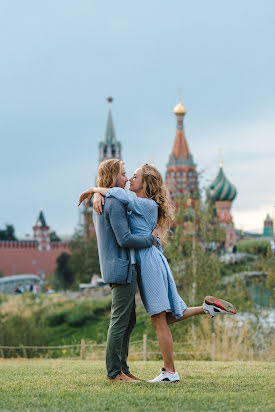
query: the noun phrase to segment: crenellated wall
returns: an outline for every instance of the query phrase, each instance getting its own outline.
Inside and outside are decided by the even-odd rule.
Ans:
[[[46,275],[52,272],[56,269],[56,260],[61,253],[70,253],[69,244],[66,242],[50,242],[50,250],[38,250],[38,242],[34,241],[0,241],[0,271],[3,272],[4,276],[8,276],[18,274],[36,274],[40,276],[42,272]]]

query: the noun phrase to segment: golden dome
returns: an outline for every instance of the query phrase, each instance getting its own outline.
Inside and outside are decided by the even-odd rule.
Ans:
[[[186,109],[185,108],[182,104],[181,100],[179,100],[179,101],[175,108],[174,109],[174,113],[177,115],[184,115],[186,113]]]

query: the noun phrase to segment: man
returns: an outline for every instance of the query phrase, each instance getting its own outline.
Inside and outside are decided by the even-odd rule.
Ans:
[[[140,236],[132,235],[130,231],[127,212],[125,207],[119,200],[110,197],[105,199],[103,209],[101,214],[93,213],[93,218],[97,239],[101,272],[104,282],[109,283],[112,291],[112,297],[111,316],[107,339],[106,356],[106,366],[108,379],[112,382],[120,381],[131,382],[135,382],[139,379],[131,374],[127,363],[130,335],[136,323],[135,302],[135,296],[137,288],[137,269],[134,249],[149,247],[156,243],[156,239],[154,235],[144,236]],[[102,187],[119,187],[124,188],[128,180],[126,176],[125,169],[122,161],[115,159],[110,159],[101,163],[98,170],[97,186]],[[86,205],[90,202],[92,196],[89,190],[80,195],[78,206],[87,198]],[[101,196],[99,195],[97,202],[101,204]]]

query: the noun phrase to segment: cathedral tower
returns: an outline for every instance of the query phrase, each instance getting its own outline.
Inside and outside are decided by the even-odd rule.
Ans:
[[[198,187],[198,178],[196,169],[196,165],[193,160],[193,157],[189,149],[184,131],[183,122],[183,118],[186,113],[186,111],[180,99],[174,110],[177,120],[177,130],[173,148],[167,166],[166,179],[166,183],[170,193],[171,199],[175,202],[178,195],[182,197],[187,196],[192,198],[192,206],[194,207],[199,196]]]
[[[219,171],[217,176],[208,189],[208,193],[211,199],[215,204],[217,213],[217,217],[220,224],[225,227],[226,231],[226,238],[225,245],[226,247],[233,246],[236,242],[236,236],[233,223],[232,217],[230,212],[233,200],[236,198],[237,192],[235,187],[226,177],[223,171],[222,161],[220,159]]]

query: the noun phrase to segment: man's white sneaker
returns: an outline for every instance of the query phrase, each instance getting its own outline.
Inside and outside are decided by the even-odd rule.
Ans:
[[[208,314],[213,318],[216,314],[220,313],[221,314],[236,314],[237,312],[236,308],[231,303],[224,300],[219,299],[212,296],[206,296],[203,303],[203,308],[204,312]]]
[[[152,383],[156,383],[160,382],[167,383],[171,383],[180,382],[179,376],[177,372],[168,371],[164,368],[163,368],[159,371],[161,372],[159,376],[158,376],[152,380],[148,380],[147,382]]]

